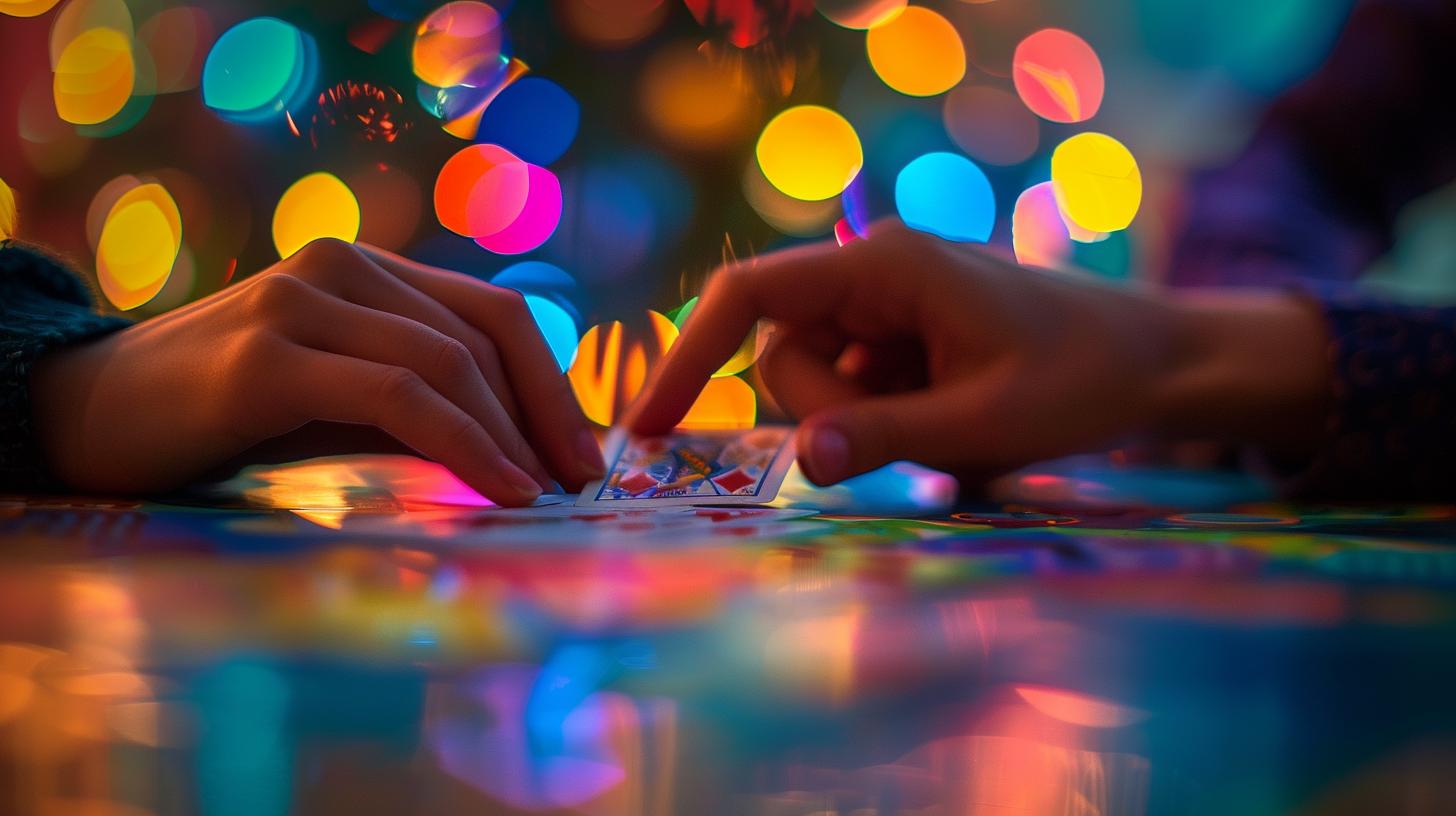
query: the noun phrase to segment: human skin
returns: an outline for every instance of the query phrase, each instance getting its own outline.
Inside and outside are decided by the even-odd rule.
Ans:
[[[98,492],[145,493],[175,488],[251,448],[318,421],[374,426],[406,446],[447,466],[467,484],[499,504],[526,505],[555,480],[572,489],[602,474],[599,448],[569,386],[519,294],[449,271],[419,265],[378,249],[326,239],[314,242],[272,267],[202,300],[91,342],[50,353],[38,361],[31,380],[34,419],[50,471],[72,488]]]
[[[831,243],[794,248],[726,268],[713,278],[681,334],[625,421],[631,431],[647,434],[661,433],[678,422],[709,377],[736,349],[755,321],[769,320],[774,334],[758,365],[774,399],[801,422],[796,442],[803,472],[819,485],[831,483],[904,458],[982,479],[1043,459],[1104,447],[1137,432],[1169,440],[1208,439],[1264,445],[1280,455],[1307,455],[1318,442],[1330,387],[1324,326],[1317,310],[1294,295],[1258,291],[1179,294],[1111,287],[1080,275],[1025,268],[982,248],[953,244],[897,225],[877,224],[867,238],[841,248]]]

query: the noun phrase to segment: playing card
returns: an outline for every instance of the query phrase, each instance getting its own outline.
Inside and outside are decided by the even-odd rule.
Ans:
[[[584,488],[577,502],[578,506],[598,505],[635,506],[741,504],[760,504],[773,500],[793,459],[792,428],[784,426],[764,426],[745,430],[675,431],[662,437],[632,437],[617,429],[609,436],[606,444],[607,477]]]

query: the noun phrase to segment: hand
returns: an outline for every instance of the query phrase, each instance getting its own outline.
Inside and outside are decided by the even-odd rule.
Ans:
[[[600,452],[569,387],[520,295],[453,272],[421,266],[377,249],[320,239],[268,270],[202,300],[91,343],[50,354],[38,363],[32,380],[35,420],[52,472],[74,488],[110,492],[145,492],[173,488],[251,447],[315,420],[373,425],[423,455],[439,461],[488,498],[502,504],[529,504],[554,478],[572,489],[601,474]]]
[[[1104,446],[1131,432],[1145,430],[1176,436],[1203,435],[1258,441],[1295,437],[1317,426],[1327,376],[1319,315],[1293,298],[1267,295],[1164,297],[1106,286],[1079,276],[1024,268],[980,248],[951,244],[904,227],[881,224],[866,239],[839,248],[830,243],[791,249],[724,270],[712,280],[684,330],[626,420],[631,431],[660,434],[679,421],[713,371],[732,354],[756,319],[771,319],[776,331],[758,366],[772,394],[788,412],[802,419],[797,441],[801,466],[812,481],[825,485],[903,458],[983,478],[1039,460]]]

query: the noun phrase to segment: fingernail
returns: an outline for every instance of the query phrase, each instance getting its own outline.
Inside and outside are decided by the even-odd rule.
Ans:
[[[827,484],[840,481],[846,476],[849,466],[849,444],[845,435],[838,429],[827,426],[821,426],[811,429],[808,448],[810,474],[818,483]]]
[[[604,467],[601,450],[594,433],[590,429],[585,429],[580,432],[577,442],[577,453],[583,468],[595,476],[603,473]]]
[[[498,465],[498,469],[503,480],[520,494],[533,500],[541,494],[542,490],[536,480],[515,464],[503,458]]]

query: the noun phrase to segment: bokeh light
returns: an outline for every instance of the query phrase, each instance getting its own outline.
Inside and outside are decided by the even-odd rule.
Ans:
[[[842,213],[838,197],[832,197],[817,201],[807,201],[787,196],[772,185],[764,175],[757,162],[749,161],[745,168],[743,183],[743,193],[750,206],[764,221],[780,233],[796,237],[811,237],[823,235],[829,232],[833,223]]]
[[[1045,119],[1066,123],[1083,122],[1093,117],[1099,109],[1104,95],[1104,77],[1102,65],[1094,50],[1081,38],[1070,32],[1059,29],[1043,29],[1030,35],[1018,45],[1013,58],[1013,81],[1018,94],[1028,108]]]
[[[882,25],[870,29],[866,37],[869,60],[877,75],[891,88],[909,96],[933,96],[949,90],[962,80],[966,70],[966,54],[960,35],[951,23],[933,10],[920,6],[912,6]]]
[[[813,0],[773,0],[766,2],[759,0],[684,0],[685,4],[700,24],[708,28],[726,30],[728,40],[732,45],[745,49],[758,44],[771,36],[785,36],[799,20],[813,13]]]
[[[805,105],[786,109],[767,124],[758,140],[756,154],[759,165],[768,181],[785,194],[805,201],[818,201],[840,195],[862,168],[864,157],[859,138],[848,121],[834,111],[820,106]]]
[[[287,189],[280,199],[274,213],[272,228],[273,241],[280,257],[287,258],[312,241],[321,238],[335,238],[348,242],[357,240],[361,223],[361,212],[357,198],[345,183],[336,176],[326,172],[317,172],[303,177]]]
[[[99,244],[101,233],[112,210],[122,195],[141,185],[143,181],[137,177],[129,174],[116,177],[102,185],[94,195],[86,213],[85,230],[88,243],[94,252]]]
[[[57,114],[65,121],[79,125],[92,125],[107,121],[119,113],[131,98],[135,86],[136,72],[130,37],[110,28],[95,28],[83,32],[63,48],[55,70],[54,83],[54,98]]]
[[[661,26],[673,4],[668,0],[564,0],[556,5],[556,9],[565,28],[576,37],[600,48],[622,48],[638,42]]]
[[[683,428],[698,429],[751,428],[755,425],[757,401],[753,389],[739,377],[727,376],[709,380],[678,426]]]
[[[1062,142],[1052,154],[1051,174],[1061,212],[1068,220],[1085,229],[1097,232],[1113,232],[1126,228],[1134,218],[1140,206],[1142,194],[1142,181],[1137,162],[1125,146],[1112,137],[1100,133],[1088,132],[1075,135]]]
[[[494,253],[506,255],[520,254],[534,250],[549,239],[559,225],[563,207],[562,191],[558,177],[549,170],[534,164],[524,164],[527,171],[527,196],[520,213],[509,225],[497,232],[474,236],[478,245]]]
[[[500,78],[505,62],[502,58],[504,34],[500,13],[492,6],[471,0],[461,0],[443,5],[419,23],[412,51],[413,72],[424,82],[435,87],[451,87],[461,85],[484,88]]]
[[[742,62],[715,57],[690,44],[678,43],[664,48],[649,59],[641,72],[640,107],[648,123],[665,139],[677,147],[693,150],[712,150],[735,144],[748,133],[759,110],[759,101],[748,79]]]
[[[576,136],[581,116],[580,104],[557,83],[543,77],[524,77],[502,89],[483,113],[476,137],[480,141],[500,145],[527,162],[543,165],[551,164],[561,157],[571,145]]]
[[[17,208],[13,190],[0,178],[0,240],[6,240],[14,237],[16,233],[17,217]]]
[[[990,85],[961,84],[946,95],[942,111],[945,129],[955,143],[971,157],[991,165],[1008,166],[1025,161],[1035,153],[1039,142],[1039,122],[1017,97],[1006,91]]]
[[[585,416],[598,425],[611,426],[640,392],[649,371],[678,337],[678,329],[665,315],[649,310],[643,318],[628,324],[616,320],[589,328],[579,342],[575,359],[568,371],[568,377]]]
[[[917,158],[903,169],[896,180],[894,197],[897,211],[907,226],[953,241],[966,242],[985,242],[989,238],[995,222],[995,199],[989,180],[981,169],[965,157],[951,153],[932,153]]]
[[[162,10],[144,22],[138,29],[137,40],[151,57],[155,70],[154,92],[161,94],[190,90],[199,84],[207,49],[214,39],[215,31],[211,17],[203,9],[193,6],[176,6]]]
[[[407,172],[393,165],[382,163],[368,165],[348,174],[343,179],[358,201],[361,219],[358,236],[359,241],[394,251],[403,249],[415,233],[423,211],[423,193],[418,182]]]
[[[134,37],[134,23],[130,8],[124,0],[72,0],[61,7],[52,24],[49,40],[49,53],[52,71],[58,69],[62,55],[66,48],[85,32],[97,29],[108,29],[120,34],[130,43]]]
[[[317,67],[313,39],[288,23],[271,17],[260,17],[241,22],[222,34],[209,52],[203,67],[202,88],[204,103],[223,116],[239,122],[256,122],[280,115],[287,109],[296,108],[308,94]]]
[[[509,151],[496,145],[478,144],[463,148],[448,160],[440,170],[434,190],[435,213],[442,226],[459,235],[473,237],[498,233],[518,219],[526,205],[529,192],[529,174],[526,164]]]
[[[1018,262],[1025,265],[1057,269],[1065,265],[1072,253],[1072,241],[1059,209],[1052,183],[1048,181],[1034,185],[1023,192],[1015,203],[1012,219],[1013,248]]]
[[[741,373],[754,364],[763,352],[769,333],[755,323],[736,352],[711,376],[715,378],[727,377]],[[680,331],[685,327],[688,320],[701,298],[696,296],[686,301],[682,306],[670,313],[673,323]]]
[[[902,13],[907,6],[907,0],[816,0],[815,6],[825,17],[836,24],[849,29],[866,30],[887,23]]]
[[[577,350],[578,340],[576,323],[572,316],[554,301],[540,296],[527,294],[524,298],[526,304],[563,373],[570,368]]]
[[[182,225],[180,213],[172,197],[160,184],[146,183],[131,189],[120,196],[108,214],[98,242],[96,264],[98,282],[105,297],[118,309],[129,310],[145,304],[162,290],[175,263],[182,245]]]
[[[0,0],[0,14],[18,17],[33,17],[41,15],[47,12],[57,4],[60,0]]]
[[[538,297],[549,301],[564,311],[573,319],[574,330],[581,325],[581,314],[574,302],[578,292],[577,282],[572,276],[558,266],[541,261],[521,261],[505,268],[490,278],[491,285],[512,289],[525,295]],[[577,335],[573,333],[572,357],[574,357]]]

